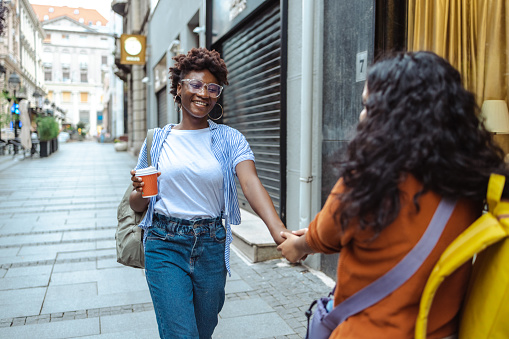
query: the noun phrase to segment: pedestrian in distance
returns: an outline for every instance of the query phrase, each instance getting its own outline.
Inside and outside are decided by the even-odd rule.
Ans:
[[[158,171],[158,195],[146,200],[142,196],[144,182],[131,171],[134,190],[130,196],[130,205],[133,210],[140,212],[148,210],[140,225],[144,229],[145,259],[146,278],[153,302],[161,338],[191,338],[210,339],[218,321],[218,315],[224,303],[226,276],[230,269],[230,244],[232,240],[230,225],[240,224],[240,213],[235,182],[237,175],[243,192],[254,211],[260,216],[277,244],[282,243],[281,231],[287,230],[279,217],[267,192],[259,180],[254,163],[254,156],[246,139],[239,131],[225,125],[215,123],[208,117],[214,107],[223,112],[217,101],[227,81],[227,67],[217,51],[194,47],[186,55],[181,54],[174,57],[175,63],[170,69],[171,91],[174,101],[182,115],[182,121],[178,124],[171,124],[155,129],[151,151],[152,162]],[[141,149],[136,169],[148,167],[146,140]]]
[[[398,53],[376,62],[369,70],[362,98],[364,106],[355,136],[348,146],[340,177],[322,209],[307,228],[292,233],[284,232],[285,241],[277,247],[290,262],[299,262],[304,256],[314,253],[340,253],[337,269],[337,284],[334,296],[334,307],[386,273],[405,257],[421,238],[442,198],[457,200],[452,214],[433,250],[414,274],[396,290],[380,301],[347,319],[334,329],[330,338],[413,338],[420,298],[431,271],[446,247],[475,220],[481,215],[490,173],[507,174],[503,151],[497,146],[477,115],[479,111],[473,95],[462,87],[460,74],[444,59],[431,52]],[[453,338],[458,329],[458,317],[469,279],[471,265],[467,264],[445,279],[435,297],[428,322],[428,338]]]

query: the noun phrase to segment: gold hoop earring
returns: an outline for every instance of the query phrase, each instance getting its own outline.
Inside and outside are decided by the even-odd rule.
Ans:
[[[177,112],[180,112],[181,108],[181,104],[178,102],[177,102],[176,98],[179,96],[175,96],[174,99],[174,106]]]
[[[209,118],[215,121],[220,120],[223,115],[224,112],[223,109],[222,105],[221,105],[218,103],[215,104],[218,105],[221,107],[221,115],[217,118],[213,118],[209,115],[211,114],[208,114]]]

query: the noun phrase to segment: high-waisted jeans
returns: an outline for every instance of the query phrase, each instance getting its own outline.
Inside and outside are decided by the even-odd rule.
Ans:
[[[160,335],[161,338],[184,339],[210,339],[218,321],[218,315],[223,306],[225,298],[226,268],[224,259],[226,232],[220,217],[207,219],[187,220],[170,217],[154,213],[153,224],[148,231],[145,247],[145,261],[146,277],[153,302]]]

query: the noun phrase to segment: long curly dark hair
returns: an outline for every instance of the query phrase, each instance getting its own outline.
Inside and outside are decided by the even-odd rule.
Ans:
[[[227,74],[228,76],[228,72],[226,65],[218,52],[214,50],[209,51],[207,48],[192,48],[186,55],[180,54],[172,58],[175,62],[174,66],[169,68],[171,83],[170,93],[174,96],[176,103],[181,104],[181,98],[177,94],[177,87],[181,80],[191,71],[208,70],[218,79],[219,85],[228,85]]]
[[[336,213],[342,229],[346,229],[350,221],[354,219],[359,221],[361,229],[372,228],[377,234],[396,219],[400,210],[400,192],[398,186],[409,172],[423,184],[423,189],[412,198],[419,211],[418,198],[425,192],[432,191],[449,198],[467,198],[481,202],[485,196],[490,173],[507,175],[508,171],[503,161],[504,153],[494,142],[491,135],[477,116],[479,109],[472,94],[463,88],[460,73],[444,59],[431,52],[411,53],[400,53],[376,62],[368,71],[367,82],[368,97],[364,103],[368,116],[358,125],[356,135],[349,145],[344,165],[340,171],[344,181],[345,191],[336,197],[340,200],[340,206]]]

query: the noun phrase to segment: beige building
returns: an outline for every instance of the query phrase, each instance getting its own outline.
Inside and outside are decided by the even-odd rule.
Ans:
[[[75,126],[80,122],[85,123],[89,136],[94,136],[100,133],[101,129],[106,127],[107,123],[104,118],[104,101],[105,85],[113,58],[111,51],[114,39],[108,32],[108,21],[95,10],[79,8],[38,5],[32,5],[46,33],[43,43],[42,57],[44,70],[44,78],[47,88],[47,99],[63,109],[66,114],[63,122]]]

